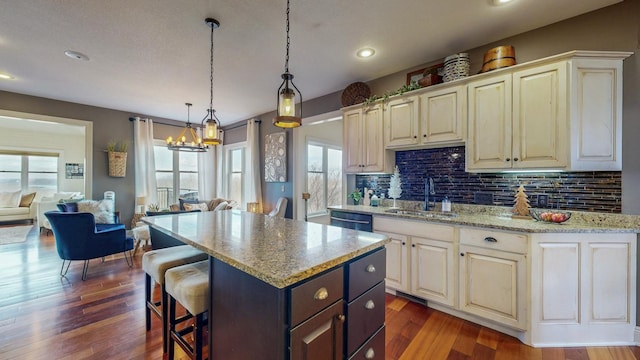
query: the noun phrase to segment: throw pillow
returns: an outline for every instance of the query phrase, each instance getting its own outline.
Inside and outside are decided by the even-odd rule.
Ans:
[[[179,200],[180,210],[186,210],[186,207],[185,209],[184,204],[198,204],[199,202],[197,199],[191,200],[184,199],[180,198]]]
[[[53,196],[53,200],[57,201],[66,200],[78,199],[82,197],[80,192],[60,192],[58,193],[54,193]]]
[[[27,194],[23,195],[22,195],[19,206],[22,207],[30,207],[36,195],[36,192],[35,192]]]
[[[185,201],[184,206],[185,210],[188,211],[199,210],[203,212],[208,211],[209,211],[209,209],[206,203],[199,203],[195,204],[187,203]]]
[[[68,202],[66,203],[57,203],[56,205],[60,212],[78,212],[78,203],[76,202]]]
[[[17,190],[19,191],[11,192],[0,192],[0,208],[14,208],[19,207],[20,202],[21,198],[21,190]]]
[[[109,200],[85,200],[77,203],[78,208],[78,212],[88,212],[93,214],[95,219],[95,223],[100,224],[111,224],[115,223],[114,216],[113,201]]]
[[[228,203],[225,201],[223,201],[216,206],[213,211],[218,211],[225,210],[227,209]]]

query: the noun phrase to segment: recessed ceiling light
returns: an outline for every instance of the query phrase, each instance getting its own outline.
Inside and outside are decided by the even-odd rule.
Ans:
[[[495,5],[503,5],[511,2],[514,0],[492,0],[494,6]]]
[[[74,51],[68,50],[67,50],[63,53],[67,56],[73,59],[85,61],[89,61],[89,57],[86,55],[82,53]]]
[[[357,52],[357,56],[361,58],[367,58],[372,56],[375,54],[375,50],[371,48],[363,48]]]
[[[5,73],[0,72],[0,79],[12,79],[14,78],[10,75]]]

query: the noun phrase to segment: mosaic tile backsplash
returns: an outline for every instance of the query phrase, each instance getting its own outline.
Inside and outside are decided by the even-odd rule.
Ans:
[[[400,200],[423,201],[425,179],[432,177],[436,194],[430,196],[430,201],[441,201],[446,195],[453,203],[474,204],[474,196],[476,192],[493,194],[493,205],[512,206],[518,185],[524,186],[532,207],[537,207],[538,195],[546,195],[548,199],[548,207],[557,207],[561,209],[617,213],[621,213],[621,172],[573,172],[551,173],[538,172],[534,173],[465,173],[465,147],[451,147],[446,148],[400,151],[396,152],[396,164],[401,175],[402,193]],[[386,196],[391,175],[356,175],[356,185],[361,189],[366,187]]]

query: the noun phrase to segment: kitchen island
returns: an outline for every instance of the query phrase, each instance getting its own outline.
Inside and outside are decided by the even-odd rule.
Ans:
[[[304,359],[307,352],[332,354],[332,358],[343,358],[357,351],[378,350],[380,342],[384,354],[384,310],[385,244],[389,241],[387,236],[286,219],[279,219],[243,211],[222,211],[147,217],[142,220],[150,225],[151,235],[168,236],[199,249],[210,255],[209,359]],[[372,301],[381,301],[372,313],[361,315],[351,308],[352,304],[370,296]]]

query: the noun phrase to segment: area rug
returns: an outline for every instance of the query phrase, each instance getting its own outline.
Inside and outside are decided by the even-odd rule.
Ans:
[[[18,243],[26,241],[27,235],[32,229],[34,225],[29,225],[25,226],[0,227],[0,245],[2,245],[14,243]]]

